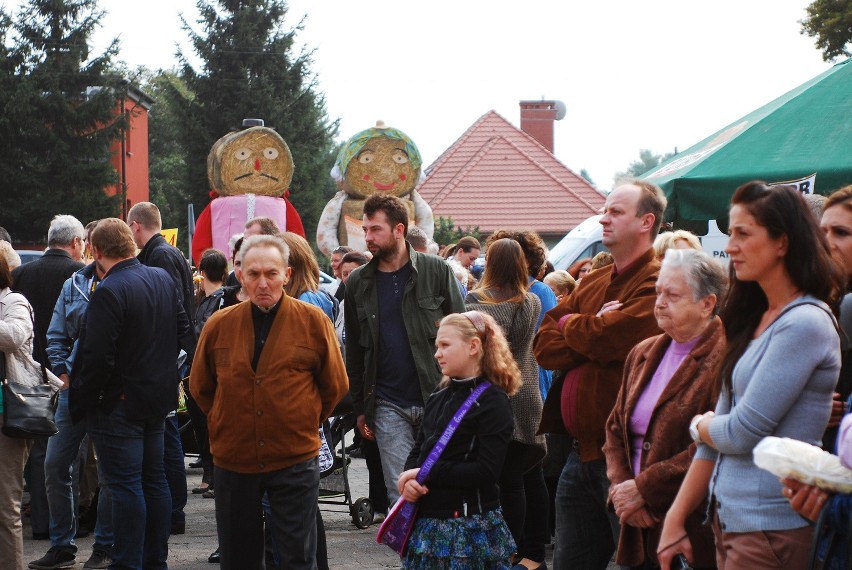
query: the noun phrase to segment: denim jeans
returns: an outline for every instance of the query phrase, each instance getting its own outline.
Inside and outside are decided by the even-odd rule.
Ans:
[[[559,480],[556,497],[556,541],[553,561],[555,570],[596,569],[606,569],[617,544],[619,525],[617,517],[606,509],[609,486],[604,459],[582,463],[576,450],[571,450]]]
[[[165,423],[164,446],[164,463],[166,477],[171,497],[171,523],[181,523],[185,521],[184,509],[187,503],[187,485],[183,447],[179,430],[177,416],[175,415],[166,418]]]
[[[49,438],[45,462],[45,476],[47,496],[50,513],[50,538],[52,546],[67,546],[74,545],[74,539],[77,529],[77,502],[80,471],[85,467],[84,460],[79,461],[81,445],[86,435],[86,422],[72,424],[68,406],[68,391],[64,390],[60,392],[55,418],[59,433]],[[95,547],[104,550],[111,550],[113,541],[111,502],[109,490],[102,484],[98,505],[97,520],[95,530]],[[99,479],[103,483],[103,478],[99,475]]]
[[[377,399],[373,429],[380,453],[383,474],[390,505],[395,504],[399,497],[397,480],[413,447],[415,438],[423,418],[423,407],[412,406],[405,409],[384,400]]]
[[[112,496],[114,543],[112,555],[114,562],[110,568],[158,570],[167,569],[168,545],[170,525],[171,498],[166,480],[163,462],[165,421],[163,417],[144,420],[127,420],[124,402],[119,402],[111,412],[93,411],[87,417],[87,426],[98,456],[102,475]]]

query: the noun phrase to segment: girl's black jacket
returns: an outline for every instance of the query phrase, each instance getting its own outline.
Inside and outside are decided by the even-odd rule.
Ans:
[[[430,491],[419,500],[419,516],[434,518],[451,518],[485,512],[499,507],[499,489],[497,483],[513,428],[513,418],[508,396],[502,389],[492,385],[482,393],[463,419],[424,484]],[[470,380],[452,381],[448,386],[433,393],[427,401],[420,430],[405,465],[406,470],[421,466],[453,416],[476,386],[486,379],[482,376]]]

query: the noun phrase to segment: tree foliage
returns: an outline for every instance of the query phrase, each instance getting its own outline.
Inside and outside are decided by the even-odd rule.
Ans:
[[[473,227],[468,226],[467,230],[456,226],[452,217],[445,218],[442,216],[436,220],[433,239],[438,245],[445,246],[456,242],[462,237],[467,236],[471,236],[479,240],[483,239],[479,226]]]
[[[579,175],[591,185],[591,186],[596,187],[596,185],[586,168],[582,168],[579,173]]]
[[[240,125],[244,118],[263,118],[267,126],[276,129],[288,143],[294,158],[295,170],[289,198],[299,212],[309,237],[315,233],[318,220],[325,203],[335,192],[328,175],[334,160],[334,139],[338,124],[328,120],[323,95],[317,91],[315,77],[311,74],[311,52],[294,53],[295,38],[303,23],[286,30],[282,26],[288,9],[282,0],[198,0],[200,32],[196,32],[184,21],[193,49],[202,62],[201,69],[195,69],[183,54],[179,53],[181,64],[179,74],[187,90],[173,89],[166,91],[179,115],[182,143],[187,152],[183,185],[199,213],[208,203],[210,187],[207,180],[206,158],[215,141]]]
[[[153,98],[155,102],[149,113],[149,177],[150,201],[158,205],[160,209],[164,228],[178,228],[179,247],[186,249],[188,244],[185,238],[188,234],[187,204],[192,201],[192,196],[185,184],[185,172],[188,161],[187,152],[183,144],[183,127],[184,119],[175,101],[189,97],[190,93],[185,83],[174,70],[154,72],[145,68],[139,68],[135,73],[135,80],[144,92]]]
[[[848,0],[815,0],[806,8],[807,18],[799,22],[802,26],[801,33],[816,38],[816,45],[822,52],[824,61],[830,61],[842,56],[848,57],[852,54],[847,46],[852,42],[852,3]]]
[[[118,50],[115,40],[100,56],[89,54],[89,39],[104,14],[96,8],[95,0],[31,0],[22,6],[14,22],[4,14],[0,19],[0,37],[13,36],[11,48],[3,47],[0,84],[0,131],[4,140],[0,161],[2,223],[18,242],[45,242],[46,232],[53,215],[61,213],[74,215],[83,222],[118,213],[117,200],[106,196],[104,189],[118,180],[110,161],[110,145],[122,135],[126,124],[122,115],[115,112],[117,102],[126,90],[126,81],[111,72],[111,60]]]
[[[639,152],[639,160],[634,161],[629,165],[625,171],[620,171],[615,174],[614,181],[616,187],[622,180],[638,178],[647,172],[656,167],[676,154],[674,153],[656,154],[648,149],[641,149]]]

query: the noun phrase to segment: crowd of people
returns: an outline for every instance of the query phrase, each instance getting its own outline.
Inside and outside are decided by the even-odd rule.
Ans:
[[[310,243],[266,218],[251,219],[227,252],[211,249],[202,254],[195,277],[185,257],[160,236],[161,217],[154,203],[135,204],[124,221],[110,217],[84,226],[71,216],[56,216],[48,230],[48,248],[41,259],[19,267],[13,250],[0,239],[0,347],[6,356],[7,377],[26,385],[46,377],[58,388],[57,435],[32,442],[0,435],[3,460],[0,557],[11,568],[72,568],[78,558],[75,539],[88,532],[78,517],[80,500],[93,501],[95,542],[84,568],[167,568],[169,535],[186,532],[187,471],[175,411],[183,394],[198,446],[202,485],[190,491],[214,498],[219,547],[210,557],[224,568],[328,569],[324,524],[317,505],[323,450],[328,453],[322,423],[345,410],[354,415],[357,452],[367,460],[370,499],[380,523],[399,499],[421,507],[401,563],[411,569],[472,568],[546,569],[546,546],[554,539],[553,567],[604,569],[614,560],[621,568],[806,568],[813,556],[829,568],[845,567],[852,498],[791,479],[782,481],[753,465],[752,450],[766,436],[787,437],[826,448],[852,467],[852,416],[845,416],[852,386],[848,333],[852,328],[852,186],[841,189],[814,210],[796,188],[754,181],[737,188],[730,203],[728,269],[702,251],[697,237],[683,230],[660,233],[666,201],[658,186],[634,180],[608,194],[600,223],[607,252],[579,260],[564,272],[548,267],[546,244],[532,231],[499,230],[482,243],[469,235],[441,251],[408,223],[408,212],[398,198],[375,194],[364,202],[365,252],[339,246],[330,255],[337,290],[320,288],[320,267]],[[22,557],[21,499],[26,478],[33,537],[51,540],[44,557],[28,563]],[[87,472],[95,477],[96,499],[86,498]]]

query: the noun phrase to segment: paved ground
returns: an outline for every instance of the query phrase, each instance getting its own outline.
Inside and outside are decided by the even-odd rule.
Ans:
[[[400,568],[399,559],[389,548],[375,542],[377,524],[362,530],[354,526],[346,506],[320,505],[326,528],[330,568],[334,570],[348,570]],[[185,512],[187,513],[186,534],[172,536],[170,540],[169,565],[170,570],[215,570],[218,566],[207,563],[207,558],[217,545],[213,500],[190,494]],[[349,469],[349,480],[354,501],[368,494],[368,479],[366,465],[363,459],[353,459]],[[24,540],[25,560],[30,561],[40,558],[50,546],[49,541],[33,541],[29,520],[24,518]],[[83,563],[90,557],[93,540],[91,536],[78,540],[78,562],[74,570],[82,570]],[[201,469],[187,469],[188,485],[190,489],[201,484]],[[552,547],[547,547],[547,564],[552,567]],[[608,570],[615,570],[619,567],[610,563]],[[24,503],[29,500],[25,494]]]
[[[320,505],[326,527],[330,569],[349,570],[399,568],[399,559],[389,548],[375,543],[376,525],[360,531],[353,523],[345,506]],[[207,557],[217,546],[214,510],[214,500],[190,494],[185,512],[187,517],[186,534],[172,536],[170,540],[169,568],[173,570],[213,570],[219,566],[207,564]],[[367,495],[367,471],[364,459],[353,459],[349,469],[349,479],[352,490],[353,500]],[[49,541],[33,541],[29,521],[24,518],[24,538],[25,560],[30,561],[40,558],[50,546]],[[78,563],[75,569],[82,569],[83,563],[90,556],[93,539],[93,535],[78,540]],[[188,483],[190,489],[199,485],[201,481],[201,469],[187,469]]]

